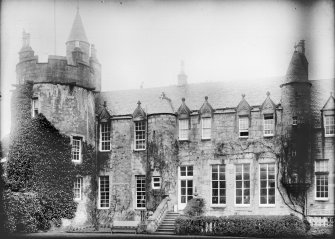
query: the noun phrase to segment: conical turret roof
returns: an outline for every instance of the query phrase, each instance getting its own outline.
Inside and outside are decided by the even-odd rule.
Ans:
[[[296,49],[293,54],[286,74],[286,78],[284,83],[297,82],[307,82],[308,80],[308,62],[305,55],[305,51],[304,40],[300,41],[298,45],[295,45]]]
[[[68,41],[77,41],[88,42],[88,41],[83,24],[79,11],[79,9],[78,9],[73,23],[71,31],[69,36]]]

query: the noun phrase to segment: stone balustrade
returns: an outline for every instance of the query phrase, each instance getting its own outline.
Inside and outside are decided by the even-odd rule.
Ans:
[[[148,218],[147,229],[146,229],[148,233],[152,233],[156,231],[161,222],[164,218],[168,210],[168,201],[170,201],[170,199],[167,195],[161,202],[155,211],[153,215]]]

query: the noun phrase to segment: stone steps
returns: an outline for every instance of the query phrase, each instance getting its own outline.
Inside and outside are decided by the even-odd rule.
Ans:
[[[155,233],[158,234],[165,234],[170,235],[175,234],[174,229],[175,231],[175,222],[176,218],[181,214],[173,212],[168,212],[163,220],[159,226]]]

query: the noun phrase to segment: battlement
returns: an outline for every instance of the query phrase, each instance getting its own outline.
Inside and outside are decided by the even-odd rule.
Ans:
[[[99,63],[92,58],[90,58],[90,64],[87,64],[86,62],[78,60],[75,65],[69,65],[66,57],[62,56],[58,56],[52,55],[48,56],[48,62],[44,63],[38,63],[38,56],[33,56],[22,59],[16,66],[17,79],[17,83],[20,84],[24,83],[26,81],[31,81],[35,83],[49,83],[54,84],[73,85],[92,90],[100,91],[101,72],[100,74],[101,67]]]

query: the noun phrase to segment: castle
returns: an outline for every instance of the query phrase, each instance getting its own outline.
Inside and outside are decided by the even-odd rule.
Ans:
[[[33,81],[32,117],[41,112],[61,132],[71,137],[73,163],[80,164],[82,159],[82,145],[84,141],[97,147],[97,158],[107,158],[98,178],[97,209],[107,217],[110,209],[115,209],[115,203],[125,210],[133,210],[137,219],[142,211],[152,211],[151,220],[156,220],[157,210],[180,212],[185,208],[187,201],[194,197],[203,197],[206,202],[206,214],[211,215],[283,215],[295,212],[283,186],[285,181],[287,188],[308,186],[305,205],[303,213],[313,225],[332,225],[334,216],[334,182],[335,98],[328,93],[334,86],[334,80],[308,80],[308,62],[305,56],[305,42],[301,41],[296,45],[285,77],[270,80],[266,82],[243,85],[231,82],[188,84],[185,72],[181,69],[175,86],[105,92],[101,91],[101,68],[94,45],[89,44],[78,10],[66,46],[66,56],[49,56],[47,63],[39,63],[30,44],[29,34],[24,33],[17,68],[17,83],[22,84],[26,81]],[[299,166],[292,171],[291,168],[281,169],[278,159],[279,151],[283,147],[289,148],[289,159],[303,155],[307,162],[312,162],[313,171],[309,180],[301,181],[299,177]],[[83,225],[87,219],[86,203],[88,199],[85,193],[90,186],[88,179],[79,175],[74,183],[74,195],[79,204],[75,218],[67,221],[68,225]],[[289,136],[294,138],[294,131],[302,125],[306,126],[308,141],[301,140],[285,142],[278,140]],[[283,180],[283,172],[288,173],[287,180]],[[121,216],[121,210],[115,217]]]

